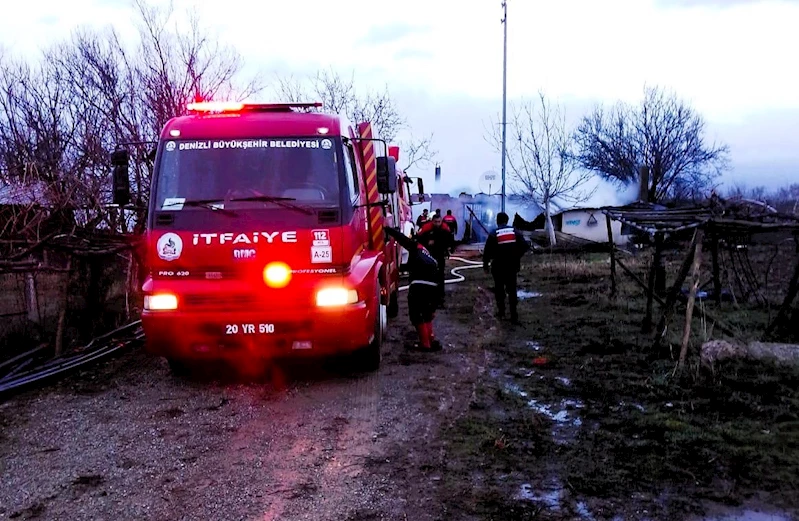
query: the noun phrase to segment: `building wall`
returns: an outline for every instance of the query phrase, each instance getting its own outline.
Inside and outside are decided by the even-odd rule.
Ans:
[[[447,210],[451,210],[458,222],[457,240],[462,240],[466,223],[471,220],[471,214],[467,207],[471,208],[483,227],[477,223],[473,223],[473,239],[478,242],[484,242],[487,237],[486,229],[490,231],[496,227],[496,215],[501,209],[501,196],[497,195],[477,194],[462,194],[456,197],[445,194],[431,194],[430,201],[412,206],[414,222],[424,209],[428,209],[430,214],[434,213],[435,209],[441,209],[442,215],[446,215]],[[512,224],[515,212],[526,220],[531,221],[540,213],[540,208],[525,203],[512,196],[508,196],[506,200],[506,211]]]
[[[585,239],[597,242],[607,242],[607,233],[606,216],[598,209],[596,210],[570,210],[560,214],[561,222],[560,231]],[[622,223],[616,221],[611,221],[611,227],[614,237],[614,243],[621,245],[625,244],[628,240],[628,236],[621,234]]]

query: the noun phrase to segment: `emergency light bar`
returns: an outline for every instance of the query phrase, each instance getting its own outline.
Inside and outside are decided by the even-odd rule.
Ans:
[[[306,103],[255,104],[247,104],[239,102],[225,102],[209,101],[203,102],[188,103],[187,110],[191,112],[219,113],[222,112],[289,112],[293,109],[321,108],[324,105],[320,102]]]

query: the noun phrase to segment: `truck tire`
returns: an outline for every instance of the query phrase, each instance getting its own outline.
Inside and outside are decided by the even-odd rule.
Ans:
[[[399,295],[399,291],[395,289],[395,291],[391,293],[388,306],[387,311],[388,318],[396,318],[399,313],[399,304],[398,299]]]
[[[386,307],[380,302],[380,289],[379,287],[376,295],[377,311],[375,314],[374,333],[374,338],[370,344],[360,349],[354,353],[355,364],[358,369],[369,372],[377,370],[379,368],[382,358],[382,345],[386,334],[384,317],[386,312]]]
[[[181,377],[188,376],[190,372],[190,365],[183,360],[174,358],[166,358],[171,372],[174,376]]]

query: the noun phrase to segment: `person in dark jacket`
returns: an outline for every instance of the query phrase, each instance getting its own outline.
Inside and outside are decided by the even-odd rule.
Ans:
[[[457,233],[457,229],[458,225],[457,218],[452,214],[452,210],[447,209],[447,214],[442,218],[443,222],[447,225],[451,232],[453,237],[453,242]]]
[[[433,320],[435,316],[437,293],[438,266],[436,261],[427,249],[418,241],[407,237],[398,230],[393,228],[385,227],[386,233],[393,238],[404,248],[409,252],[407,266],[409,274],[408,305],[410,321],[415,328],[419,337],[419,342],[415,347],[422,350],[431,351],[437,351],[441,349],[441,343],[435,339],[433,328]]]
[[[429,214],[427,209],[424,209],[422,213],[418,217],[416,221],[417,228],[421,229],[424,225],[425,224],[429,222],[430,218],[429,219]]]
[[[454,244],[451,231],[443,221],[441,215],[434,215],[432,221],[421,228],[418,239],[428,250],[438,263],[438,306],[443,308],[445,296],[445,284],[446,260],[451,252]]]
[[[520,270],[520,261],[522,257],[529,249],[529,245],[520,233],[508,224],[509,219],[507,213],[501,212],[496,217],[498,228],[490,233],[486,242],[483,255],[483,266],[486,273],[491,272],[494,281],[496,302],[498,310],[497,314],[499,318],[504,318],[505,310],[505,294],[509,300],[511,322],[518,324],[517,301],[517,275]]]

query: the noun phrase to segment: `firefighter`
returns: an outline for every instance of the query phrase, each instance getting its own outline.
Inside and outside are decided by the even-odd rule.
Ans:
[[[421,229],[425,223],[426,224],[429,220],[429,214],[428,209],[424,209],[421,215],[418,217],[416,222],[417,228]]]
[[[419,337],[419,342],[413,348],[425,351],[439,351],[442,347],[440,342],[435,339],[433,328],[433,320],[435,316],[437,293],[437,282],[438,264],[428,250],[419,242],[406,236],[396,229],[385,227],[385,232],[409,252],[408,265],[409,277],[408,302],[409,316],[411,323],[415,328]]]
[[[498,228],[490,233],[486,242],[483,255],[483,266],[486,273],[491,273],[494,281],[497,310],[497,315],[501,320],[505,316],[505,294],[508,297],[511,323],[519,324],[517,309],[517,275],[520,270],[520,259],[530,247],[521,234],[508,224],[509,218],[505,212],[497,213],[496,221]]]
[[[445,276],[446,260],[450,253],[453,246],[452,233],[443,220],[440,214],[435,214],[431,222],[424,225],[420,231],[418,239],[428,250],[438,263],[438,307],[443,307],[445,294]]]
[[[443,221],[451,231],[453,238],[453,242],[454,242],[457,231],[458,224],[457,219],[452,213],[452,209],[448,209],[446,216],[443,217]]]

